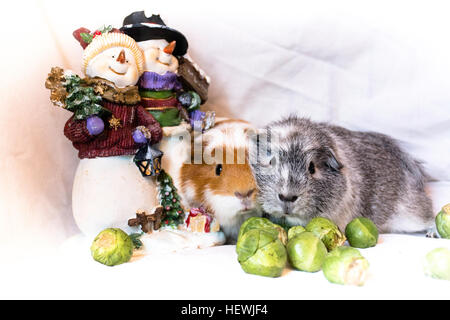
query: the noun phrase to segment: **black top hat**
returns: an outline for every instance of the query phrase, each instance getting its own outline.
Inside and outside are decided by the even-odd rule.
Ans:
[[[123,22],[123,26],[120,30],[131,37],[138,42],[155,39],[164,39],[169,42],[176,41],[176,45],[174,50],[173,55],[178,56],[182,56],[187,52],[188,46],[187,40],[183,34],[174,29],[167,27],[159,15],[153,15],[149,18],[146,17],[144,11],[137,11],[139,12],[134,12],[126,17]]]

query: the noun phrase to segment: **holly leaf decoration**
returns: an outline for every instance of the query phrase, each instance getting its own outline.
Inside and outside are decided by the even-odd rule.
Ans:
[[[93,35],[89,33],[80,33],[80,35],[82,39],[85,43],[89,44],[91,43],[93,39]]]
[[[102,34],[104,33],[111,32],[113,28],[113,26],[111,25],[105,26],[105,25],[100,29],[99,30]]]

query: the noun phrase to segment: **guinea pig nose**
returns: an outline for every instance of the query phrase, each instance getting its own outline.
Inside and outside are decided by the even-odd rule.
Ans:
[[[244,191],[243,193],[235,191],[237,192],[234,193],[237,198],[241,199],[246,198],[250,198],[251,196],[255,191],[255,189],[252,189],[247,192]]]
[[[247,197],[251,197],[251,196],[255,191],[255,189],[252,189],[248,191],[246,195]]]
[[[278,196],[281,201],[286,202],[293,202],[297,200],[298,198],[298,196],[286,196],[282,194],[279,194]]]

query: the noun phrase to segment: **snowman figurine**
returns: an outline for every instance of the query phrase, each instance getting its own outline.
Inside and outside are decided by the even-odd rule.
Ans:
[[[188,42],[184,35],[177,30],[167,27],[159,15],[153,15],[148,19],[143,10],[129,15],[124,19],[121,31],[133,38],[141,49],[144,56],[144,71],[139,80],[138,84],[143,106],[160,124],[163,129],[163,138],[158,147],[165,155],[162,161],[162,166],[172,177],[177,185],[179,169],[190,153],[190,132],[194,125],[200,121],[201,130],[205,130],[214,125],[214,112],[205,113],[199,110],[201,104],[206,101],[209,84],[209,77],[187,56]]]
[[[199,95],[193,90],[184,92],[184,88],[178,75],[179,63],[177,57],[181,57],[185,55],[188,47],[188,43],[184,35],[177,30],[167,27],[159,15],[153,15],[149,18],[146,17],[144,11],[132,13],[124,19],[122,31],[136,40],[144,55],[144,71],[139,81],[139,86],[142,102],[147,111],[153,115],[163,127],[179,126],[183,120],[189,120],[188,113],[198,109],[202,101]]]
[[[141,99],[136,85],[144,69],[144,57],[135,40],[116,29],[91,32],[83,27],[73,33],[84,49],[82,63],[82,68],[85,75],[84,82],[101,96],[101,106],[108,111],[107,116],[93,115],[81,120],[73,116],[66,123],[64,133],[78,151],[80,162],[77,169],[73,185],[72,204],[75,221],[82,232],[87,235],[93,235],[108,227],[117,227],[129,232],[127,222],[129,217],[139,210],[151,212],[157,204],[156,181],[152,178],[143,178],[133,160],[133,156],[139,148],[146,144],[156,144],[163,138],[160,123],[140,104]]]

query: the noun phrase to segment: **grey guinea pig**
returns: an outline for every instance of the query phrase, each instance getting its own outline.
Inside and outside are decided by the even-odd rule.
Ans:
[[[305,225],[312,217],[321,216],[331,219],[343,230],[350,221],[359,216],[367,217],[375,223],[381,232],[419,232],[430,228],[433,224],[432,204],[424,189],[427,178],[421,165],[402,150],[394,139],[380,133],[351,131],[344,128],[324,123],[316,123],[306,119],[293,116],[286,119],[271,123],[265,128],[269,139],[264,138],[260,135],[258,144],[252,138],[251,157],[250,163],[259,189],[258,198],[265,212],[276,219],[285,218],[288,224],[297,225]],[[266,140],[272,141],[270,149],[261,148]]]

